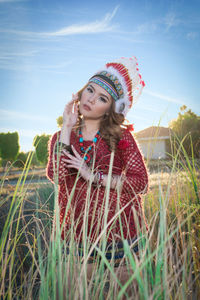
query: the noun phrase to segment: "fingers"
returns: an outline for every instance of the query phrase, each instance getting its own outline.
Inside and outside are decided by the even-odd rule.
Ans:
[[[72,149],[74,153],[74,155],[71,155],[67,150],[66,152],[63,148],[62,152],[67,156],[63,157],[62,158],[62,162],[63,160],[66,164],[66,167],[78,170],[79,171],[81,176],[86,180],[90,180],[89,179],[91,175],[91,172],[89,168],[84,160],[85,159],[81,156],[79,154],[73,146],[72,145]]]
[[[66,108],[68,109],[73,107],[74,103],[74,100],[72,100],[66,104],[65,107]]]
[[[74,94],[72,92],[72,99],[65,105],[70,105],[74,104],[74,102],[78,100],[78,93]]]
[[[69,159],[64,159],[63,157],[63,160],[67,165],[68,168],[74,168],[78,170],[80,169],[80,164],[77,162],[73,162]]]
[[[81,160],[67,153],[67,155],[69,158],[66,157],[65,159],[63,156],[62,160],[67,164],[67,167],[72,168],[74,168],[81,171],[82,170],[84,169],[85,165],[81,157]]]
[[[77,151],[74,147],[75,146],[71,145],[72,150],[74,154],[74,156],[68,152],[68,151],[64,149],[62,150],[65,154],[66,155],[71,158],[74,158],[75,157],[79,159],[80,160],[82,160],[82,157]]]
[[[74,113],[76,113],[77,115],[78,111],[78,105],[79,104],[75,103],[74,108]]]
[[[62,152],[66,157],[69,153],[67,150],[63,149],[62,148]]]
[[[72,93],[72,101],[77,101],[78,99],[78,92],[75,94]]]
[[[65,155],[70,158],[70,159],[74,161],[78,161],[80,163],[82,160],[83,159],[75,149],[73,146],[71,146],[74,153],[74,155],[70,154],[68,151],[63,149],[62,151],[64,154]]]
[[[74,153],[77,158],[82,159],[82,158],[75,148],[74,147],[72,144],[71,146]]]
[[[74,94],[76,95],[72,94],[73,104],[73,113],[77,114],[78,112],[78,99],[79,101],[78,93]]]
[[[82,156],[79,155],[79,154],[73,146],[72,145],[72,149],[74,153],[74,155],[72,155],[67,151],[63,149],[62,151],[63,153],[66,157],[63,157],[62,159],[64,162],[72,164],[74,167],[79,169],[81,166],[81,168],[85,166],[85,162]]]
[[[67,113],[72,112],[77,113],[78,111],[78,109],[77,102],[79,98],[78,97],[78,93],[74,94],[76,95],[72,94],[72,100],[68,102],[65,106],[65,110]]]

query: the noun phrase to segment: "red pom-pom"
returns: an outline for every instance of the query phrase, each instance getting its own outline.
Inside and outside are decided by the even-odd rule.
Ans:
[[[129,124],[128,126],[127,124],[127,129],[130,131],[134,131],[134,127],[133,124]]]
[[[124,150],[129,147],[129,142],[125,140],[120,140],[118,144],[118,148],[121,150]]]

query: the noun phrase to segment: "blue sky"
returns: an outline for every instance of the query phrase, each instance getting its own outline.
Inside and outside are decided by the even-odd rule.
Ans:
[[[56,118],[62,114],[65,103],[71,99],[71,95],[80,89],[87,81],[89,77],[106,63],[120,57],[136,56],[139,63],[139,68],[146,85],[142,95],[127,116],[130,122],[134,122],[135,132],[154,125],[168,126],[169,121],[177,117],[180,106],[184,104],[199,115],[200,111],[199,99],[200,39],[200,2],[194,0],[190,1],[176,0],[139,1],[113,0],[108,1],[34,0],[0,0],[0,132],[19,131],[21,151],[29,151],[32,147],[32,142],[35,135],[45,133],[51,134],[57,130]]]

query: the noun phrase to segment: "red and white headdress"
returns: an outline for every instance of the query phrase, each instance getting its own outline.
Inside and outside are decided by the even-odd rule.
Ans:
[[[114,98],[115,102],[115,110],[117,113],[121,113],[125,116],[132,106],[134,100],[134,103],[140,95],[145,84],[139,72],[138,65],[136,57],[126,58],[122,57],[122,58],[106,64],[105,67],[98,71],[95,75],[90,78],[89,82],[94,82],[102,87]]]

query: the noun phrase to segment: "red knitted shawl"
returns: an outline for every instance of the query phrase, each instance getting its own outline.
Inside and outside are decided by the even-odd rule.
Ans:
[[[134,238],[137,234],[136,224],[147,226],[143,212],[142,203],[140,195],[146,193],[148,188],[148,176],[146,167],[143,158],[136,142],[129,130],[123,130],[122,137],[117,146],[115,153],[112,171],[113,175],[119,175],[124,174],[122,182],[123,182],[121,190],[110,189],[108,205],[108,210],[105,211],[106,187],[98,187],[92,184],[90,189],[88,189],[89,183],[84,180],[81,176],[77,176],[77,170],[67,168],[63,158],[63,153],[59,157],[59,163],[57,166],[57,154],[55,150],[55,146],[59,138],[60,132],[55,133],[52,137],[49,144],[49,158],[47,168],[47,176],[53,182],[58,182],[59,188],[60,222],[65,222],[62,238],[66,238],[70,228],[73,223],[73,229],[76,237],[80,242],[83,236],[83,231],[87,232],[87,236],[91,241],[95,240],[102,230],[105,223],[105,215],[109,224],[107,228],[107,235],[109,240],[115,239],[118,240],[122,238],[130,239]],[[101,170],[104,174],[108,174],[111,153],[104,139],[101,138],[97,143],[94,150],[93,157],[95,157],[94,168],[94,172]],[[77,151],[82,155],[79,144],[79,139],[72,130],[70,143],[74,146]],[[90,146],[91,141],[83,141],[86,148]],[[87,229],[84,228],[86,223]],[[68,208],[66,213],[66,206]]]

